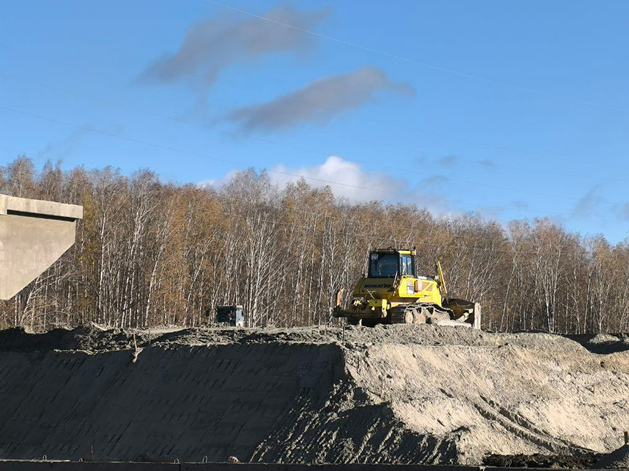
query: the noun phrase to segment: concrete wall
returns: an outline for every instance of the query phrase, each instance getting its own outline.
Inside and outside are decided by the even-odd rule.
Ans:
[[[11,298],[49,267],[74,244],[75,238],[76,220],[83,218],[83,208],[79,206],[0,195],[0,299],[6,300]]]

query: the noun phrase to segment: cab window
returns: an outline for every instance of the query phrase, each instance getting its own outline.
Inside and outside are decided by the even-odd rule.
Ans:
[[[405,275],[410,276],[414,276],[413,257],[410,255],[400,255],[400,273],[403,277]]]
[[[369,277],[381,278],[394,277],[398,271],[398,254],[378,253],[372,253],[370,256],[369,273]]]

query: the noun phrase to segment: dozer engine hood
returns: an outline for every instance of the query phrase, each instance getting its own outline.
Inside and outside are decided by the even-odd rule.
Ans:
[[[430,302],[441,304],[441,298],[438,286],[435,280],[424,277],[416,278],[407,276],[403,276],[398,278],[361,278],[355,288],[353,294],[354,298],[377,299],[386,299],[395,302],[400,302],[404,300],[420,300],[426,302]]]
[[[356,286],[353,294],[355,297],[359,297],[367,295],[371,295],[377,298],[384,299],[391,297],[391,292],[395,279],[393,278],[361,278]]]

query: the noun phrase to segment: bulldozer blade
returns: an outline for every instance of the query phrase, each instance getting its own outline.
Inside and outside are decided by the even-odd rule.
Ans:
[[[481,329],[481,307],[479,303],[457,298],[450,298],[443,301],[443,306],[449,309],[453,312],[455,320],[465,323],[476,329]]]

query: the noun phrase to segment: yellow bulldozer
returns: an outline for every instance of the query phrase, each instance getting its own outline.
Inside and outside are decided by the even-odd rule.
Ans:
[[[416,275],[415,250],[405,250],[388,248],[372,250],[369,255],[368,274],[360,279],[354,289],[349,307],[345,309],[341,305],[343,289],[337,292],[336,305],[333,311],[334,317],[346,317],[349,324],[371,326],[378,324],[432,324],[470,327],[480,329],[481,325],[481,311],[480,304],[466,300],[450,297],[447,290],[442,268],[440,263],[436,261],[436,273],[434,277]]]

